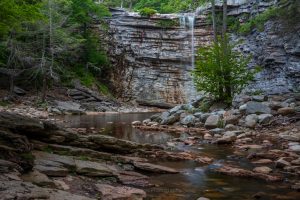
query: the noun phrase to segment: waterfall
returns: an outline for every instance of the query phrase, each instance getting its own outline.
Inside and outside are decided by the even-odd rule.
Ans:
[[[191,58],[192,56],[191,61],[192,69],[194,69],[195,63],[195,48],[194,41],[195,43],[194,38],[194,31],[195,19],[195,15],[193,12],[193,14],[188,16],[188,25],[191,32]]]
[[[195,18],[196,14],[194,13],[191,13],[187,14],[181,14],[179,17],[179,19],[180,27],[186,29],[187,27],[190,32],[191,36],[191,41],[190,39],[191,45],[191,63],[192,69],[194,69],[195,61],[195,53],[194,36],[194,32]]]
[[[180,15],[179,18],[180,27],[182,28],[186,28],[186,16],[184,15]]]

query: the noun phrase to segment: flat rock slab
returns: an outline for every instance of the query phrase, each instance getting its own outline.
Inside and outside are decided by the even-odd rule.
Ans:
[[[146,171],[157,173],[170,173],[174,174],[175,173],[179,173],[178,171],[172,168],[167,167],[159,165],[157,165],[149,163],[138,162],[134,162],[133,164],[136,168],[141,170]]]
[[[58,163],[63,166],[69,168],[71,168],[75,166],[75,162],[73,158],[69,156],[63,156],[55,154],[48,153],[39,151],[34,151],[33,154],[35,156],[36,160],[36,162],[44,161],[50,161],[48,165],[52,166],[56,163]]]
[[[261,173],[254,172],[249,170],[239,168],[226,165],[223,166],[219,168],[213,170],[220,173],[231,176],[241,177],[250,178],[260,179],[269,182],[281,181],[282,179],[282,177],[280,176],[272,175]]]
[[[95,199],[90,198],[83,196],[82,196],[59,190],[48,189],[39,187],[30,183],[19,181],[0,181],[1,195],[1,199],[25,199],[37,199],[58,200],[97,200]]]
[[[119,200],[123,199],[134,200],[142,200],[146,197],[146,193],[143,190],[130,187],[123,186],[119,187],[114,187],[110,185],[104,184],[97,184],[98,191],[101,193],[101,199],[104,200]]]
[[[253,161],[252,164],[269,164],[273,163],[273,161],[269,159],[258,159],[260,160]]]
[[[79,160],[75,160],[76,171],[79,175],[80,174],[88,176],[95,176],[104,177],[111,176],[115,176],[114,174],[115,170],[109,167],[105,164],[100,163],[96,162],[87,161]]]
[[[140,187],[150,187],[154,185],[150,183],[149,182],[149,177],[133,171],[121,171],[119,172],[118,172],[117,176],[120,182],[125,185],[128,185]]]
[[[56,177],[64,177],[68,175],[69,171],[67,168],[54,166],[35,165],[34,168],[36,170],[40,172],[49,176]]]
[[[54,186],[54,182],[48,178],[48,176],[36,170],[34,170],[26,174],[22,175],[21,179],[27,182],[31,182],[37,185],[42,186]]]

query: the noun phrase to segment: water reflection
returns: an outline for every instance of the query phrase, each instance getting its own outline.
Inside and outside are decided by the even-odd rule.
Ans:
[[[267,183],[252,179],[239,178],[221,175],[211,172],[211,169],[220,166],[224,160],[230,160],[227,155],[232,155],[233,150],[229,147],[206,144],[201,144],[193,146],[188,146],[181,143],[175,147],[181,150],[186,150],[196,152],[207,155],[216,159],[214,164],[207,166],[202,166],[192,161],[175,161],[177,162],[156,161],[156,163],[174,168],[182,173],[169,175],[171,174],[150,175],[150,181],[158,187],[144,189],[147,191],[147,199],[168,200],[191,200],[196,199],[202,196],[206,197],[210,199],[235,200],[251,200],[255,199],[255,194],[260,193],[260,200],[277,200],[288,199],[293,200],[300,199],[300,193],[291,191],[285,183]],[[175,137],[187,138],[189,135],[182,133],[177,135],[160,132],[147,132],[136,129],[131,126],[131,122],[138,120],[141,121],[150,117],[154,113],[137,113],[119,114],[114,114],[87,115],[79,116],[65,116],[66,126],[76,128],[80,128],[95,129],[98,134],[103,134],[113,136],[122,139],[129,140],[141,143],[146,143],[163,144]],[[249,163],[243,160],[233,161],[246,168],[253,167]]]
[[[86,129],[94,128],[100,133],[106,135],[112,136],[121,139],[123,139],[141,143],[164,144],[171,139],[179,135],[171,135],[166,133],[160,132],[159,134],[156,132],[142,131],[131,126],[131,123],[138,120],[141,121],[150,117],[153,113],[122,113],[124,114],[116,113],[112,113],[108,114],[91,115],[71,116],[65,116],[64,118],[67,127],[78,128],[88,128]]]

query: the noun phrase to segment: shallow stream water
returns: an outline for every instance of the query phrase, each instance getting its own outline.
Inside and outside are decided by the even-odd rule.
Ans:
[[[200,197],[206,197],[212,200],[249,200],[253,199],[268,200],[300,200],[300,193],[289,189],[285,183],[268,183],[254,179],[242,178],[238,178],[214,173],[209,169],[220,166],[224,161],[228,162],[232,162],[239,165],[244,168],[252,168],[253,166],[244,159],[234,159],[233,150],[227,146],[218,146],[210,144],[200,144],[193,146],[182,145],[177,147],[177,149],[192,151],[207,155],[215,159],[214,164],[202,166],[192,161],[177,161],[175,162],[153,161],[157,164],[172,167],[182,172],[178,174],[163,174],[159,175],[149,174],[150,180],[156,187],[144,189],[147,193],[148,199],[167,200],[195,200]],[[108,135],[123,139],[141,143],[164,144],[174,138],[189,136],[185,133],[179,134],[174,134],[159,132],[147,132],[136,129],[131,126],[131,122],[138,120],[143,120],[150,117],[153,113],[127,113],[123,114],[116,113],[110,114],[89,115],[75,116],[64,116],[65,126],[76,128],[85,128],[100,131],[100,134]]]

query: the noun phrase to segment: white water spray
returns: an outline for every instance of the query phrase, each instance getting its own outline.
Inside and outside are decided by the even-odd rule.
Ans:
[[[179,19],[180,27],[186,29],[187,27],[190,32],[191,38],[190,42],[191,44],[191,65],[192,69],[194,69],[195,61],[195,48],[194,41],[195,39],[194,34],[195,16],[196,16],[195,13],[189,13],[187,14],[183,14],[179,16]]]
[[[195,48],[194,41],[195,43],[194,38],[194,31],[195,19],[195,15],[193,12],[193,14],[188,16],[188,22],[189,28],[191,32],[191,57],[192,57],[191,59],[192,69],[194,69],[195,63]]]

